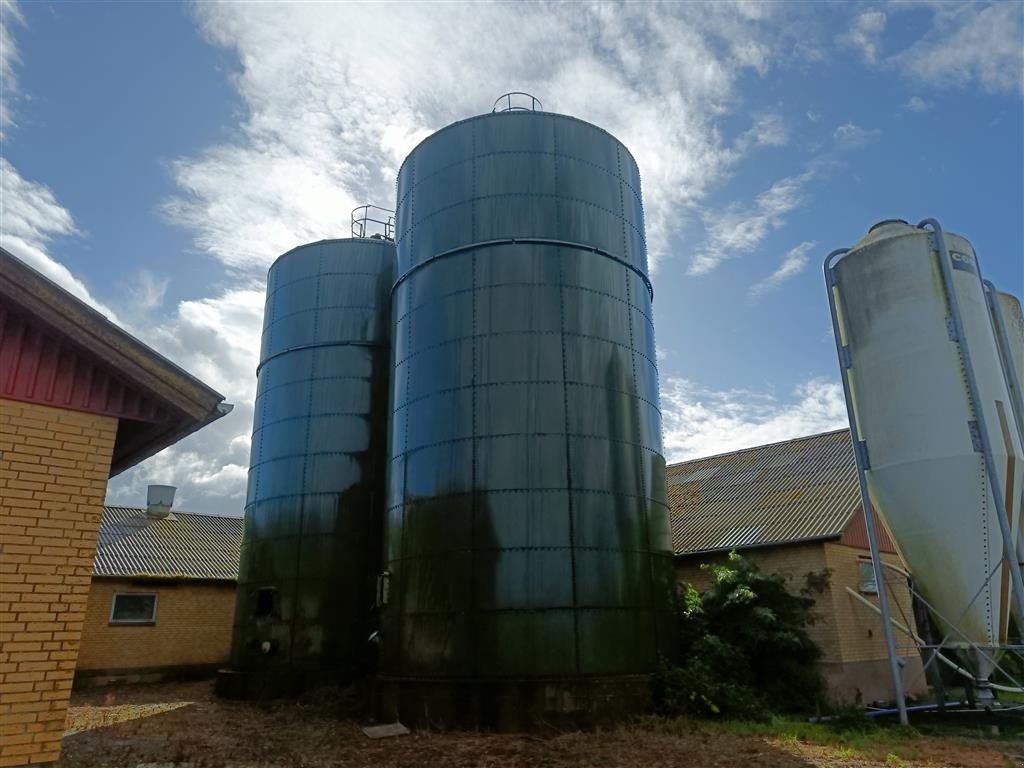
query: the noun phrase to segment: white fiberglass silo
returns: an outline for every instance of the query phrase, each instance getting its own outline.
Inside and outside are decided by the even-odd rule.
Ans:
[[[878,224],[848,252],[835,252],[826,264],[853,431],[860,441],[856,448],[872,504],[885,521],[912,573],[918,590],[932,606],[950,646],[975,647],[970,656],[980,683],[984,686],[1001,645],[1005,645],[1011,607],[1020,607],[1024,592],[1016,556],[1024,467],[1021,440],[1013,424],[1010,399],[974,250],[968,241],[956,234],[943,234],[934,221],[932,232],[897,220]],[[1011,558],[1004,558],[1005,543],[1010,544]]]

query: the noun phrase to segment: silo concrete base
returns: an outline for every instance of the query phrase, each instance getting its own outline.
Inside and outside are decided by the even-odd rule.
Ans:
[[[653,708],[652,679],[650,675],[520,680],[431,680],[378,677],[372,686],[373,711],[380,722],[399,721],[408,726],[449,730],[483,730],[503,732],[539,731],[547,728],[566,729],[587,729],[619,722],[633,716],[651,712]]]

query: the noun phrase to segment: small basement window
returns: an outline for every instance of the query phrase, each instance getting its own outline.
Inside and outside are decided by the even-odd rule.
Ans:
[[[875,575],[873,564],[870,560],[862,559],[858,560],[859,576],[859,592],[867,594],[878,594],[878,587]]]
[[[153,593],[115,593],[112,604],[110,619],[110,624],[151,624],[155,623],[157,605],[157,595]]]

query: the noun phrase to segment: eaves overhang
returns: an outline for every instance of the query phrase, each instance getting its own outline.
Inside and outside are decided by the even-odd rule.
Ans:
[[[0,379],[0,397],[116,417],[120,421],[109,476],[115,476],[231,411],[223,396],[4,249],[0,248],[0,355],[4,372]]]

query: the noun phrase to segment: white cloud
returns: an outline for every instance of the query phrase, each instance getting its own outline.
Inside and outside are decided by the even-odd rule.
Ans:
[[[702,214],[706,237],[704,244],[693,257],[689,270],[690,275],[698,275],[709,273],[724,261],[753,252],[760,246],[769,233],[783,226],[786,215],[805,202],[804,187],[819,174],[822,166],[813,162],[802,174],[782,178],[756,197],[752,206],[745,207],[735,204],[723,210],[709,210]]]
[[[4,129],[13,124],[11,100],[18,94],[18,84],[16,66],[20,61],[17,45],[10,28],[11,24],[24,25],[25,21],[16,2],[12,0],[0,0],[0,139],[4,138]]]
[[[847,32],[837,36],[835,41],[842,46],[855,49],[859,51],[865,63],[870,64],[876,63],[881,42],[880,38],[885,29],[887,17],[885,13],[880,11],[868,11],[859,14],[854,20],[851,27]]]
[[[882,131],[878,129],[867,129],[850,122],[836,127],[833,135],[837,148],[843,150],[850,150],[862,148],[880,138]]]
[[[859,52],[864,63],[870,67],[895,71],[916,83],[943,89],[965,88],[975,86],[992,93],[1022,94],[1024,89],[1024,4],[1016,0],[1001,2],[954,2],[950,0],[893,0],[886,5],[889,16],[881,10],[859,12],[851,21],[849,30],[833,38],[839,46]],[[920,16],[906,17],[906,33],[916,35],[917,39],[906,48],[886,56],[881,55],[882,37],[888,23],[896,25],[906,11],[931,12],[930,24],[922,24]]]
[[[749,204],[733,203],[722,209],[704,208],[700,212],[705,238],[691,259],[688,273],[695,276],[710,273],[725,261],[756,252],[770,233],[783,227],[789,214],[807,202],[806,187],[812,182],[826,176],[837,166],[842,164],[838,157],[842,153],[859,149],[878,139],[883,132],[879,129],[867,129],[852,123],[837,126],[833,134],[833,147],[811,159],[801,173],[784,177],[762,192]]]
[[[548,110],[574,115],[607,128],[631,148],[641,168],[652,270],[666,253],[669,236],[749,151],[788,142],[788,128],[779,114],[757,113],[749,129],[732,138],[723,136],[718,123],[738,108],[736,84],[743,72],[767,73],[780,46],[773,18],[786,9],[758,4],[674,5],[541,5],[529,10],[507,4],[437,5],[297,4],[201,4],[193,7],[197,23],[208,40],[237,54],[240,69],[232,80],[248,110],[234,138],[170,164],[180,192],[163,205],[168,217],[193,232],[196,244],[247,282],[246,288],[187,303],[148,340],[236,403],[235,412],[114,481],[111,495],[123,503],[139,503],[150,480],[182,484],[181,504],[204,510],[241,506],[248,455],[266,266],[279,254],[303,242],[348,233],[348,210],[364,202],[392,205],[395,173],[415,143],[449,122],[486,111],[502,91],[527,90],[539,96]],[[766,191],[763,206],[776,210],[785,185]],[[352,30],[400,29],[407,33],[386,38]]]
[[[810,252],[817,246],[817,241],[804,241],[787,252],[783,258],[778,268],[768,277],[750,287],[750,294],[759,295],[778,288],[781,284],[802,272],[807,267]]]
[[[933,23],[931,28],[920,40],[890,60],[907,76],[916,81],[940,88],[962,88],[976,84],[988,92],[1020,95],[1024,91],[1024,4],[1018,2],[999,2],[991,4],[971,3],[932,3]]]
[[[760,116],[751,131],[732,145],[721,136],[715,121],[735,108],[735,85],[742,71],[767,72],[778,35],[770,21],[785,9],[748,5],[533,5],[528,14],[515,5],[207,4],[195,6],[197,21],[208,39],[237,53],[241,68],[234,81],[249,111],[236,140],[214,146],[198,156],[177,159],[171,167],[182,193],[165,204],[170,217],[195,232],[197,244],[234,269],[264,268],[279,253],[302,242],[347,231],[347,211],[363,201],[391,206],[398,163],[419,139],[449,122],[485,111],[501,91],[519,89],[536,93],[550,110],[575,115],[608,128],[634,151],[642,172],[652,268],[666,253],[669,232],[749,148],[783,143],[787,137],[780,117]],[[398,29],[407,33],[387,40],[352,30]],[[495,34],[496,30],[515,30],[515,35]]]
[[[926,100],[919,96],[915,95],[910,98],[903,106],[904,109],[914,112],[923,112],[927,111],[933,107],[933,103]]]
[[[797,386],[789,400],[781,401],[772,394],[742,390],[715,391],[702,388],[688,379],[671,377],[663,382],[661,394],[665,453],[668,460],[674,462],[721,453],[845,427],[848,423],[842,389],[839,383],[820,379],[812,379]]]
[[[46,186],[24,178],[6,158],[0,156],[0,245],[50,279],[115,322],[117,318],[113,311],[95,299],[82,281],[77,278],[62,264],[47,253],[47,247],[54,238],[79,234],[69,211],[59,204],[52,191]]]
[[[163,303],[167,288],[170,281],[167,276],[160,275],[146,268],[139,268],[130,280],[123,281],[120,286],[124,306],[141,317],[145,317],[158,310]]]
[[[240,514],[244,501],[256,383],[255,371],[258,359],[264,300],[263,286],[255,285],[250,288],[228,289],[211,298],[180,302],[171,318],[144,334],[144,340],[222,394],[236,406],[231,413],[111,481],[107,497],[109,503],[135,506],[144,503],[146,484],[166,483],[182,487],[175,504],[189,510]]]
[[[244,507],[248,459],[248,450],[237,453],[241,463],[227,461],[223,451],[219,451],[216,460],[209,452],[210,444],[198,439],[201,432],[176,445],[166,449],[152,458],[110,481],[105,501],[107,505],[140,507],[146,504],[146,489],[149,484],[167,484],[179,487],[174,507],[188,511],[240,515]],[[213,425],[205,430],[216,429]]]
[[[774,147],[785,146],[790,139],[789,129],[782,116],[776,113],[762,113],[755,117],[754,125],[739,136],[735,143],[736,150],[742,154],[747,152],[750,148],[765,146]]]

